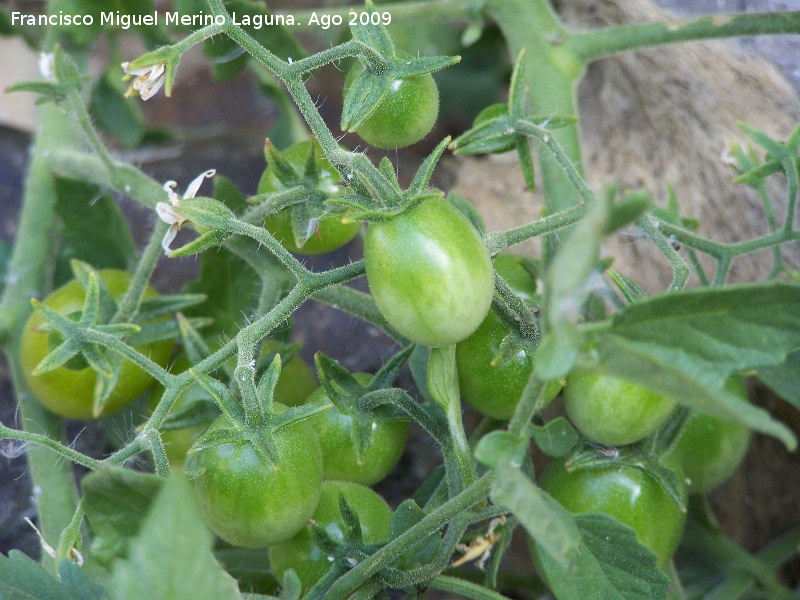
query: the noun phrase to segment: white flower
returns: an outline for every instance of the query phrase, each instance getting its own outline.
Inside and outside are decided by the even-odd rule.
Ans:
[[[167,192],[168,196],[169,202],[159,202],[156,206],[156,211],[160,219],[170,225],[169,229],[162,240],[162,247],[167,254],[170,250],[169,246],[176,236],[181,227],[187,220],[176,212],[175,208],[179,206],[182,199],[194,198],[205,178],[212,178],[215,174],[215,170],[211,169],[201,174],[192,181],[187,188],[182,198],[179,198],[174,189],[178,184],[174,181],[167,181],[162,188]]]
[[[42,52],[39,58],[39,70],[43,77],[46,81],[55,82],[56,78],[54,70],[54,54],[50,54]]]
[[[121,63],[121,65],[126,74],[123,78],[124,82],[134,76],[137,77],[124,94],[126,98],[136,93],[140,95],[142,99],[146,101],[157,93],[165,83],[166,67],[166,62],[158,63],[137,68],[130,68],[130,62]]]

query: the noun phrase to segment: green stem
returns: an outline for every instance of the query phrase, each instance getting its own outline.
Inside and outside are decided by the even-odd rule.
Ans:
[[[406,550],[441,528],[462,513],[485,499],[491,487],[493,475],[488,473],[462,492],[427,515],[420,521],[337,580],[327,593],[326,600],[343,600],[348,597],[383,567],[393,564]]]
[[[563,26],[547,0],[486,0],[487,14],[499,25],[509,47],[509,55],[517,58],[522,50],[526,50],[522,68],[523,84],[530,92],[530,110],[532,115],[577,115],[576,90],[577,83],[585,68],[585,64],[568,43],[570,34]],[[540,147],[538,154],[541,174],[547,205],[553,212],[565,209],[577,203],[573,187],[561,165],[553,161],[548,152]],[[570,125],[551,132],[552,139],[562,148],[577,173],[581,173],[581,158],[577,125]]]
[[[4,439],[15,440],[33,444],[37,447],[49,449],[58,454],[62,458],[85,467],[91,470],[96,470],[102,465],[102,461],[91,458],[51,438],[44,434],[21,430],[12,429],[0,424],[0,439]],[[57,531],[60,535],[61,530]]]
[[[690,272],[688,265],[666,239],[656,226],[654,218],[648,215],[645,215],[637,220],[637,224],[656,245],[671,265],[673,272],[673,279],[669,287],[668,291],[677,291],[684,288],[688,279]]]
[[[652,23],[620,26],[594,31],[572,33],[566,44],[586,63],[602,58],[629,51],[666,44],[707,39],[773,34],[800,33],[800,11],[775,13],[752,13],[732,15],[720,15],[684,20],[673,20],[661,23]]]
[[[161,241],[169,226],[169,225],[159,220],[154,227],[149,240],[138,262],[136,270],[125,295],[119,305],[118,311],[111,321],[113,323],[130,322],[138,312],[144,294],[151,277],[162,254]]]
[[[8,353],[23,428],[26,432],[39,434],[56,443],[66,441],[62,420],[46,410],[37,402],[25,383],[19,358],[22,332],[31,309],[30,300],[32,296],[42,296],[48,284],[47,274],[52,267],[51,258],[56,237],[56,224],[54,179],[48,160],[48,153],[78,138],[70,119],[54,104],[45,104],[38,108],[38,126],[24,191],[23,203],[5,289],[0,307],[0,339]],[[39,517],[39,527],[45,539],[56,540],[71,521],[77,502],[77,492],[70,463],[61,459],[62,455],[51,447],[36,445],[29,449],[27,456]],[[49,557],[43,555],[42,559],[50,568],[55,566]]]
[[[577,205],[543,218],[532,223],[508,230],[488,233],[483,240],[491,256],[495,256],[510,246],[520,243],[541,235],[555,232],[574,224],[584,217],[587,211],[587,206]]]

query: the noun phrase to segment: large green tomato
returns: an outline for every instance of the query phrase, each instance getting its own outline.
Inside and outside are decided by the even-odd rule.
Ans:
[[[322,454],[312,429],[305,422],[296,422],[276,430],[272,436],[280,460],[276,468],[268,464],[247,440],[222,444],[197,451],[190,450],[186,465],[187,470],[201,472],[193,481],[203,518],[211,529],[225,541],[238,546],[253,548],[265,547],[288,540],[301,530],[316,508],[322,486]],[[209,431],[227,426],[227,417],[221,416],[210,426]],[[287,409],[275,403],[276,412]]]
[[[264,226],[289,252],[305,255],[313,255],[327,253],[344,246],[356,236],[362,223],[343,220],[344,213],[326,209],[315,205],[313,209],[319,211],[313,222],[309,222],[308,238],[301,244],[296,241],[292,223],[292,214],[294,207],[289,207],[265,217]],[[338,173],[324,156],[316,141],[302,141],[288,148],[281,154],[293,166],[298,173],[303,173],[307,156],[312,143],[317,145],[317,167],[319,175],[311,195],[328,196],[340,193],[341,187],[336,185],[341,179]],[[258,194],[280,192],[288,189],[276,176],[272,165],[268,165],[262,176],[258,188]]]
[[[342,480],[354,482],[369,486],[383,479],[397,463],[405,449],[408,433],[408,423],[404,421],[393,421],[376,419],[372,421],[373,442],[360,463],[357,459],[351,436],[353,425],[353,417],[335,406],[313,417],[309,421],[318,437],[323,456],[324,480]],[[309,396],[307,403],[323,402],[327,397],[324,388],[320,387]],[[365,386],[373,376],[365,373],[355,373],[355,378]]]
[[[463,214],[444,198],[424,201],[412,209],[387,220],[370,224],[367,229],[364,248],[366,271],[370,291],[382,315],[400,333],[418,344],[433,347],[458,343],[474,332],[488,313],[494,292],[494,270],[485,246],[479,234]]]
[[[662,396],[634,383],[592,372],[575,369],[567,376],[564,391],[564,402],[567,414],[575,426],[590,440],[612,446],[631,444],[646,437],[656,430],[667,418],[675,406],[675,401],[670,398]]]
[[[656,554],[659,566],[665,567],[678,546],[687,516],[666,492],[658,481],[643,468],[610,461],[607,467],[591,468],[579,468],[568,472],[564,466],[564,459],[555,459],[542,474],[539,485],[572,514],[601,513],[611,516],[634,530],[639,541]]]
[[[689,493],[706,493],[726,481],[736,470],[742,462],[747,452],[751,435],[751,431],[740,425],[725,421],[699,411],[692,411],[685,420],[677,437],[665,455],[665,463],[678,466],[685,477]],[[726,385],[726,390],[746,400],[748,395],[740,378],[731,378]]]
[[[432,130],[438,116],[439,106],[439,97],[437,85],[432,75],[426,74],[392,80],[386,94],[372,113],[356,130],[359,136],[372,146],[383,149],[391,149],[408,146],[419,141]],[[365,66],[358,64],[348,72],[345,82],[345,97],[355,78],[363,72]]]
[[[32,374],[33,369],[53,350],[50,332],[39,329],[45,322],[35,310],[28,319],[23,332],[20,353],[21,364],[27,385],[39,402],[52,412],[69,419],[89,419],[110,414],[122,408],[147,390],[154,381],[151,377],[131,362],[125,361],[121,369],[119,379],[100,415],[93,415],[94,391],[98,373],[83,363],[76,369],[64,366],[38,376]],[[43,304],[65,316],[74,315],[82,310],[86,292],[78,281],[73,279],[44,298]],[[98,271],[100,278],[117,301],[121,300],[127,291],[132,275],[124,271],[107,269]],[[136,347],[136,349],[161,366],[168,363],[173,343],[171,339]],[[158,293],[149,286],[144,295],[145,299],[156,297]]]
[[[490,310],[486,317],[475,332],[457,345],[456,354],[461,398],[485,416],[505,420],[512,416],[533,369],[533,359],[523,351],[506,363],[497,365],[490,364],[500,351],[500,344],[511,331],[494,310]],[[515,294],[531,305],[537,304],[536,286],[529,273],[522,264],[522,256],[502,254],[493,259],[494,268],[507,282]],[[551,382],[546,391],[549,400],[554,398],[562,388],[558,382]]]
[[[368,544],[388,542],[390,521],[392,516],[392,510],[380,496],[368,488],[353,482],[327,481],[322,484],[322,491],[318,506],[312,517],[313,522],[323,527],[333,540],[340,542],[344,539],[345,525],[339,509],[339,495],[343,494],[357,514],[361,528],[363,543]],[[331,560],[325,551],[318,545],[307,526],[290,540],[270,547],[269,552],[270,567],[278,581],[282,581],[284,572],[290,568],[295,570],[301,582],[304,591],[311,587],[331,568]]]

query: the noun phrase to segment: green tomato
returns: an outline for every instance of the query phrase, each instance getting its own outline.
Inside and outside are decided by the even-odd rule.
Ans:
[[[463,400],[484,415],[501,420],[509,419],[513,414],[533,369],[533,361],[527,353],[523,351],[506,363],[497,365],[490,364],[500,351],[500,344],[511,331],[495,311],[491,310],[475,332],[457,345],[456,352],[460,391]],[[501,254],[494,259],[494,268],[507,282],[513,291],[525,301],[533,305],[538,303],[535,283],[523,265],[521,255]],[[553,400],[562,387],[558,381],[548,382],[546,392],[547,400]]]
[[[703,494],[715,488],[727,480],[736,470],[742,462],[747,452],[751,436],[751,431],[740,425],[725,421],[699,411],[692,411],[685,420],[677,437],[664,457],[665,463],[678,466],[685,477],[689,493]],[[726,390],[747,401],[747,392],[741,380],[736,377],[727,381]]]
[[[372,420],[373,441],[362,461],[357,460],[351,436],[353,424],[353,417],[334,406],[308,420],[316,434],[322,449],[323,459],[323,479],[328,480],[338,480],[349,481],[369,486],[381,481],[398,462],[405,448],[408,434],[408,423],[404,421],[393,421],[377,419]],[[324,402],[327,398],[324,388],[320,387],[309,396],[307,403]],[[373,377],[365,373],[355,373],[355,378],[365,386]]]
[[[201,473],[192,481],[205,522],[219,537],[234,545],[252,548],[265,547],[288,540],[301,530],[316,508],[322,486],[322,454],[312,429],[306,423],[296,422],[274,431],[273,441],[280,459],[279,464],[274,467],[265,461],[250,442],[243,440],[189,452],[185,469]],[[229,426],[227,418],[221,415],[209,428],[209,432]],[[276,412],[281,412],[287,408],[275,403]]]
[[[20,353],[21,366],[27,386],[40,403],[53,413],[71,419],[89,419],[110,414],[124,407],[147,390],[153,384],[153,378],[128,360],[122,367],[118,381],[100,415],[93,414],[94,393],[97,373],[82,361],[73,361],[67,365],[35,377],[31,371],[56,347],[50,332],[39,329],[45,322],[35,310],[29,317],[22,335]],[[73,279],[44,298],[43,304],[65,316],[74,315],[82,310],[86,292],[78,281]],[[98,270],[100,278],[117,301],[121,300],[127,291],[132,275],[124,271],[111,269]],[[161,366],[165,366],[169,360],[173,343],[171,339],[135,347],[139,351]],[[152,288],[148,287],[144,295],[145,299],[157,297],[158,293]]]
[[[419,141],[432,130],[438,116],[439,106],[439,97],[437,85],[432,75],[426,74],[392,80],[386,94],[372,113],[355,131],[365,141],[372,146],[383,149],[393,149],[408,146]],[[348,74],[345,81],[345,96],[356,77],[363,73],[365,67],[358,63]]]
[[[343,213],[316,205],[312,202],[311,210],[313,219],[309,221],[306,240],[302,243],[297,242],[292,225],[292,215],[294,207],[289,207],[265,217],[264,226],[289,252],[304,255],[314,255],[327,253],[342,247],[353,239],[361,228],[361,223],[346,220]],[[319,175],[311,196],[317,195],[321,198],[340,193],[341,189],[337,184],[341,178],[339,174],[324,156],[317,141],[304,141],[293,145],[283,152],[283,156],[301,175],[304,171],[306,159],[312,142],[317,146],[317,167]],[[280,192],[288,189],[276,176],[273,166],[269,165],[263,174],[258,187],[258,194]]]
[[[656,430],[667,418],[675,406],[675,401],[670,398],[659,395],[639,385],[616,378],[583,370],[575,369],[567,376],[564,391],[564,402],[567,415],[576,427],[590,440],[612,446],[631,444],[646,437]]]
[[[541,487],[570,512],[574,514],[601,513],[611,516],[634,530],[639,541],[656,554],[659,566],[665,568],[678,545],[687,516],[653,476],[644,468],[610,461],[607,467],[583,468],[567,471],[564,465],[564,459],[557,459],[548,466],[542,475],[539,483]]]
[[[489,312],[494,289],[494,273],[491,261],[480,235],[461,212],[445,199],[433,199],[422,203],[410,210],[384,221],[372,223],[367,228],[364,248],[366,271],[370,291],[381,313],[390,325],[413,342],[432,347],[458,343],[474,332]]]
[[[343,494],[357,514],[362,532],[363,543],[368,544],[388,542],[390,521],[392,516],[392,510],[382,498],[370,489],[356,483],[339,481],[327,481],[322,484],[322,491],[318,506],[312,517],[313,522],[321,526],[336,541],[343,541],[346,526],[339,510],[339,495]],[[282,581],[284,572],[290,568],[294,569],[300,579],[303,590],[308,590],[331,568],[331,557],[317,544],[307,526],[289,541],[269,547],[269,559],[271,568],[278,581]]]

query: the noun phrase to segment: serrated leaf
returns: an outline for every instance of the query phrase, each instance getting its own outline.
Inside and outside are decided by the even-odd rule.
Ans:
[[[139,534],[131,542],[128,558],[115,563],[112,574],[114,600],[131,600],[145,598],[153,600],[175,600],[203,598],[222,600],[241,598],[236,581],[224,571],[211,552],[213,536],[203,522],[195,495],[184,474],[178,471],[173,471],[154,500],[153,505],[143,522]]]
[[[402,502],[394,512],[390,521],[390,534],[389,539],[393,540],[422,520],[427,515],[411,498]],[[401,565],[416,564],[426,564],[432,561],[436,554],[440,543],[439,533],[433,533],[405,553],[400,561]]]
[[[104,589],[92,581],[76,565],[71,568],[61,564],[60,572],[66,574],[66,581],[60,581],[41,565],[18,550],[11,550],[7,556],[0,554],[0,597],[4,600],[84,600],[99,600],[108,597]]]
[[[782,398],[791,404],[796,408],[800,409],[800,350],[796,350],[787,356],[786,360],[781,366],[772,368],[759,370],[758,375],[759,379],[775,393]]]
[[[682,291],[640,301],[621,310],[612,317],[610,330],[595,337],[597,345],[589,360],[607,374],[639,383],[657,392],[671,396],[681,403],[776,437],[793,449],[797,443],[792,432],[761,410],[723,390],[724,383],[732,374],[782,364],[788,353],[800,346],[800,286],[781,282]]]
[[[538,487],[518,469],[501,462],[495,470],[496,477],[489,495],[494,503],[504,507],[514,514],[528,533],[555,563],[566,569],[576,562],[579,558],[581,540],[579,532],[571,516],[564,508]]]
[[[647,600],[666,597],[669,579],[657,566],[655,555],[639,543],[633,530],[608,516],[599,514],[587,514],[574,517],[580,539],[574,562],[566,566],[557,562],[537,545],[537,558],[553,592],[559,600],[585,600],[589,598],[602,598],[606,600]]]
[[[552,457],[558,457],[565,456],[574,445],[579,441],[580,437],[574,427],[563,417],[557,417],[543,426],[532,425],[531,430],[533,439],[542,452]]]
[[[489,433],[481,438],[474,452],[475,458],[480,462],[492,468],[497,468],[501,463],[517,468],[523,464],[528,447],[528,440],[504,430],[498,430]]]
[[[109,594],[103,586],[91,579],[84,569],[78,566],[70,560],[64,559],[59,566],[59,577],[65,589],[69,590],[75,598],[82,600],[105,600],[109,598]]]
[[[71,273],[69,269],[70,261],[77,259],[87,263],[98,269],[107,268],[126,269],[135,255],[136,249],[123,215],[114,199],[104,193],[96,186],[80,181],[58,177],[55,185],[56,199],[55,210],[63,225],[57,277],[67,279]]]
[[[163,483],[163,479],[154,475],[142,473],[119,467],[105,466],[100,469],[85,476],[81,481],[83,495],[82,504],[95,535],[92,545],[92,556],[105,566],[109,566],[113,560],[126,555],[129,541],[139,530],[142,521],[156,493]]]

